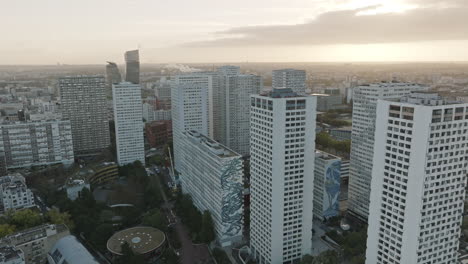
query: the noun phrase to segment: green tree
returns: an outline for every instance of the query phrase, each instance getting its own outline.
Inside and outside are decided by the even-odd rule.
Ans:
[[[178,264],[179,262],[179,257],[175,254],[173,250],[169,248],[167,248],[164,252],[161,258],[165,264]]]
[[[14,225],[6,224],[0,224],[0,238],[2,238],[15,232],[16,231],[16,227]]]
[[[307,254],[303,256],[301,260],[300,264],[313,264],[314,257],[308,254]]]
[[[101,250],[105,250],[108,239],[114,234],[114,228],[112,224],[104,223],[105,224],[101,224],[96,227],[95,226],[95,231],[91,234],[90,239],[95,246],[99,249]]]
[[[167,224],[166,217],[162,214],[160,210],[156,209],[153,209],[144,216],[142,222],[145,225],[160,229],[161,230],[165,231],[167,228]]]
[[[226,253],[222,250],[218,248],[214,248],[212,252],[213,256],[218,264],[231,264],[231,262]]]
[[[313,264],[339,264],[339,257],[337,252],[333,250],[328,250],[323,252],[315,258],[314,257]]]
[[[215,238],[214,225],[212,220],[211,213],[207,210],[206,209],[203,213],[202,220],[202,228],[200,232],[200,240],[205,243],[209,243],[213,241]]]
[[[43,219],[41,215],[36,211],[34,211],[30,209],[26,209],[18,211],[17,211],[11,214],[7,213],[9,220],[10,224],[14,225],[20,230],[33,227],[39,225],[43,223]]]
[[[69,213],[67,212],[60,213],[57,209],[52,209],[47,213],[47,217],[48,221],[54,224],[65,224],[68,228],[68,229],[72,231],[75,227],[74,223],[71,219],[71,217]]]

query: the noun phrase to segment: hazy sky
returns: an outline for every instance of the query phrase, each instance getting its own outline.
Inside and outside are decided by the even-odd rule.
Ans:
[[[238,0],[234,1],[218,0],[45,0],[0,0],[0,64],[54,64],[58,62],[73,64],[90,64],[103,63],[107,60],[123,62],[123,51],[140,47],[141,62],[159,63],[170,62],[311,61],[468,61],[468,0]]]

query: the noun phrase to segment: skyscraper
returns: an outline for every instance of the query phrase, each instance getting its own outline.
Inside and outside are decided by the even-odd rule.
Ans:
[[[73,148],[76,156],[87,155],[93,155],[98,154],[104,149],[110,146],[110,142],[109,125],[107,115],[105,88],[105,80],[103,76],[76,76],[74,77],[63,77],[59,79],[59,83],[61,100],[61,109],[64,119],[70,120],[71,124],[73,143]]]
[[[191,73],[178,75],[174,79],[173,86],[171,90],[172,112],[174,147],[174,159],[175,167],[179,172],[179,167],[181,160],[181,148],[184,148],[182,133],[188,130],[194,130],[208,137],[212,137],[212,115],[210,109],[212,109],[212,100],[208,99],[212,96],[213,82],[213,76],[201,73]]]
[[[299,96],[290,89],[274,89],[269,93],[251,96],[251,128],[250,133],[251,157],[250,161],[251,187],[251,223],[250,227],[251,247],[252,254],[259,264],[274,264],[293,263],[312,251],[312,213],[315,140],[316,98],[312,96]]]
[[[139,54],[139,50],[133,50],[125,52],[126,70],[126,79],[125,77],[126,82],[129,82],[135,84],[139,84],[140,82],[140,67]]]
[[[106,77],[107,85],[110,92],[112,88],[112,84],[120,83],[122,80],[121,74],[116,63],[114,62],[106,62],[108,63],[106,66]]]
[[[348,209],[350,213],[363,221],[367,221],[370,200],[369,200],[372,175],[375,125],[376,117],[376,107],[378,99],[397,99],[409,94],[413,91],[419,91],[426,90],[428,88],[417,84],[407,83],[378,83],[376,84],[365,85],[354,88],[353,101],[352,132],[351,139],[350,170],[348,200]]]
[[[117,153],[117,162],[122,166],[138,160],[143,164],[145,164],[145,156],[143,130],[143,117],[142,110],[141,89],[139,84],[134,84],[126,82],[113,85],[113,99],[114,111],[115,129]]]
[[[220,83],[214,105],[214,116],[220,115],[214,122],[215,139],[236,152],[244,156],[248,155],[250,151],[249,143],[250,113],[249,99],[251,95],[259,94],[263,87],[263,81],[262,76],[242,74],[235,70],[234,66],[224,66],[218,69],[220,73]]]
[[[277,89],[284,88],[288,88],[300,95],[305,95],[306,91],[306,73],[304,70],[288,69],[281,69],[279,70],[274,70],[272,76],[272,88]]]
[[[466,184],[468,140],[467,136],[468,122],[468,104],[450,102],[434,93],[414,93],[399,100],[379,100],[377,106],[377,115],[373,161],[371,197],[366,256],[366,264],[401,263],[423,264],[428,263],[447,264],[457,263],[460,234],[460,226],[462,221]]]
[[[313,206],[314,218],[317,218],[321,220],[328,219],[339,215],[339,200],[341,176],[341,158],[322,151],[317,151],[315,154],[314,177],[314,187]]]

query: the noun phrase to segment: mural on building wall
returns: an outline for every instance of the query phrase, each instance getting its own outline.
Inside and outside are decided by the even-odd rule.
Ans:
[[[231,237],[242,236],[242,220],[243,214],[242,210],[243,204],[243,197],[242,190],[243,192],[242,177],[242,161],[239,157],[230,161],[221,177],[221,182],[223,190],[223,204],[222,211],[223,233],[223,237],[227,238]]]
[[[340,177],[341,161],[335,161],[329,165],[326,170],[325,175],[325,195],[323,203],[324,203],[324,208],[323,217],[328,218],[339,215],[339,206],[340,184]]]

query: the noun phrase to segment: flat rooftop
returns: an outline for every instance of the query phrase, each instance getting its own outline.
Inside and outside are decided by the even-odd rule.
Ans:
[[[122,250],[121,248],[125,241],[136,254],[145,254],[149,252],[153,251],[161,247],[164,243],[166,238],[164,233],[158,229],[144,226],[125,229],[116,233],[108,240],[107,245],[108,250],[112,253],[118,255],[122,255]]]
[[[210,148],[218,153],[217,155],[221,157],[230,157],[239,156],[241,155],[237,153],[218,142],[194,130],[189,130],[191,131],[186,131],[190,136],[195,138],[200,139],[200,143]]]

